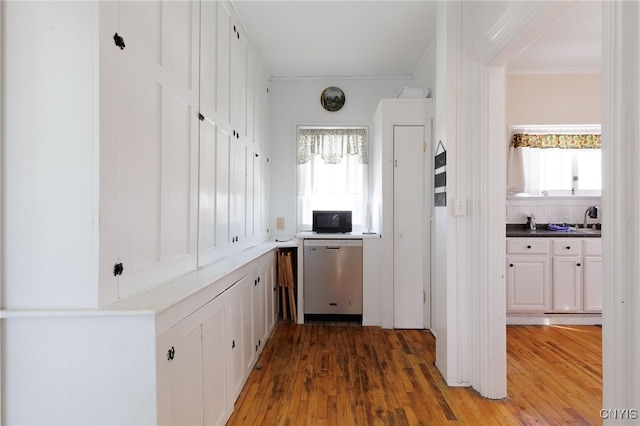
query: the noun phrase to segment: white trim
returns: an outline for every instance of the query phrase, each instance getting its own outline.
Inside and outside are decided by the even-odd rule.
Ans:
[[[640,364],[637,357],[640,352],[640,266],[640,224],[638,220],[638,206],[640,202],[640,171],[637,166],[640,158],[638,121],[640,117],[640,87],[638,79],[640,72],[640,30],[637,24],[640,14],[640,2],[603,2],[603,70],[602,74],[603,94],[602,120],[603,124],[603,138],[611,142],[603,146],[603,181],[606,186],[602,196],[603,208],[607,213],[603,217],[603,226],[608,231],[602,235],[603,253],[603,294],[603,408],[640,409]],[[634,423],[638,420],[628,419],[624,424]]]
[[[601,124],[581,124],[575,125],[509,125],[509,134],[510,136],[516,133],[541,134],[556,134],[560,133],[565,134],[601,134]]]

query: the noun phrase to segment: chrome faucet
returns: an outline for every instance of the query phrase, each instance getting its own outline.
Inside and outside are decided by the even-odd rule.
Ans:
[[[583,228],[587,229],[587,214],[590,218],[594,219],[598,217],[598,212],[599,210],[597,206],[589,206],[586,210],[584,215],[584,219]]]

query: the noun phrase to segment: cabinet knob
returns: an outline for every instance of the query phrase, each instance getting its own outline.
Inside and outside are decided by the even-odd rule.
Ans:
[[[168,350],[167,355],[167,360],[173,360],[175,355],[175,350],[173,346]]]
[[[514,264],[512,263],[508,266],[513,267],[514,267]]]
[[[566,249],[569,250],[571,249],[571,246],[566,246]]]
[[[577,266],[580,267],[581,265],[581,263],[577,263]]]
[[[533,247],[531,245],[527,245],[527,249],[531,249]]]

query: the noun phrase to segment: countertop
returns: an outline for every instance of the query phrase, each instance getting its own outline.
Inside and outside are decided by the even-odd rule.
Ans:
[[[506,231],[506,237],[535,237],[558,238],[601,238],[601,229],[589,228],[586,229],[580,228],[574,231],[552,231],[547,229],[547,224],[537,224],[537,230],[530,230],[526,228],[526,225],[522,224],[507,224]]]
[[[339,233],[319,233],[311,231],[301,231],[295,236],[299,239],[360,239],[381,238],[381,235],[377,233],[369,234],[361,232]]]

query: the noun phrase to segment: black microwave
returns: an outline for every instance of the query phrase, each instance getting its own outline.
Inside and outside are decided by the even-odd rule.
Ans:
[[[313,212],[312,231],[319,233],[343,233],[352,232],[352,211],[322,210],[314,210]]]

